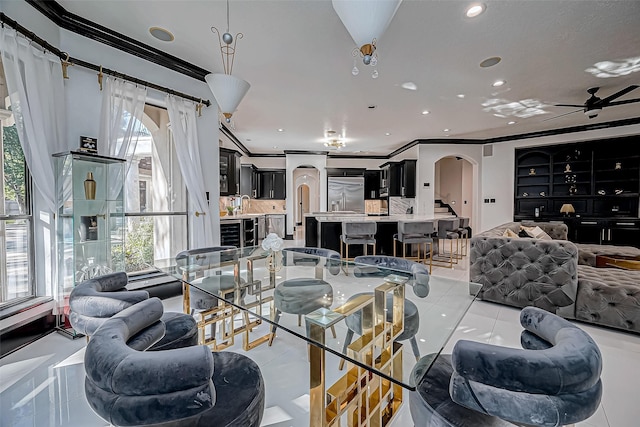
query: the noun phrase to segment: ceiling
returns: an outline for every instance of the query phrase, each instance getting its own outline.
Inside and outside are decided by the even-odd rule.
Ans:
[[[640,103],[608,107],[591,120],[581,112],[546,120],[579,109],[552,105],[557,103],[583,104],[589,96],[586,88],[598,86],[601,99],[640,81],[640,1],[613,1],[531,0],[485,1],[486,11],[475,19],[466,18],[465,11],[472,1],[404,0],[378,44],[378,79],[371,78],[372,69],[358,60],[359,75],[352,76],[354,42],[328,0],[229,0],[230,33],[243,32],[244,38],[238,41],[233,74],[248,81],[252,86],[233,117],[231,132],[253,153],[271,153],[286,150],[325,150],[325,131],[334,130],[346,138],[345,154],[385,155],[416,139],[483,139],[640,117]],[[68,11],[105,26],[213,72],[223,72],[217,36],[210,31],[211,25],[226,30],[226,1],[201,1],[107,0],[95,1],[57,0]],[[163,42],[152,37],[147,30],[154,25],[166,28],[176,36],[174,42]],[[609,60],[607,78],[585,70]],[[496,56],[503,58],[497,65],[485,69],[478,65],[485,59]],[[640,98],[639,88],[616,100]],[[402,88],[404,82],[414,82],[416,91]],[[491,87],[498,78],[507,81],[501,88]]]

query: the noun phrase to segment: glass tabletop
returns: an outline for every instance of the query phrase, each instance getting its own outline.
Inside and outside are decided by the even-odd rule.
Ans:
[[[271,253],[258,246],[213,252],[203,252],[193,255],[155,261],[156,268],[246,312],[252,317],[278,327],[273,345],[277,345],[277,333],[284,331],[340,357],[351,364],[364,368],[407,389],[415,389],[417,382],[446,344],[477,295],[481,287],[474,283],[421,274],[415,274],[397,269],[354,263],[286,250]],[[391,374],[383,361],[387,352],[398,355],[403,367],[395,370],[402,374]],[[221,291],[221,283],[230,283],[237,292]],[[273,302],[280,312],[262,306]],[[347,335],[352,335],[350,345],[344,346]],[[299,326],[298,314],[304,319]]]

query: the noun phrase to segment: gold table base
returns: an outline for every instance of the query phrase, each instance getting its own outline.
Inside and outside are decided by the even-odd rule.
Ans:
[[[326,365],[325,352],[320,346],[310,345],[310,425],[316,427],[340,426],[343,415],[347,413],[347,425],[351,427],[372,426],[384,426],[389,424],[397,413],[403,399],[402,387],[352,362],[348,362],[346,373],[327,389],[325,379]],[[324,346],[326,330],[353,313],[361,310],[363,333],[360,337],[348,346],[348,355],[354,360],[375,368],[391,378],[402,380],[402,344],[393,341],[404,331],[404,284],[384,283],[376,288],[373,295],[363,295],[333,310],[319,309],[306,316],[309,337]],[[393,307],[387,307],[387,296],[391,292],[393,296]],[[392,321],[387,321],[387,310],[392,311]]]

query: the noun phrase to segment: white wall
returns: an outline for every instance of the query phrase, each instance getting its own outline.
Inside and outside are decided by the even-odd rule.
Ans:
[[[326,168],[362,168],[374,170],[379,169],[379,166],[389,161],[385,159],[339,159],[335,158],[327,157]]]
[[[240,159],[242,164],[252,164],[258,168],[277,169],[286,169],[286,157],[250,157],[244,156]]]
[[[8,0],[0,0],[0,10],[10,18],[16,21],[21,25],[29,30],[34,32],[37,36],[45,40],[50,44],[59,48],[60,38],[59,28],[51,21],[34,8],[24,1]]]

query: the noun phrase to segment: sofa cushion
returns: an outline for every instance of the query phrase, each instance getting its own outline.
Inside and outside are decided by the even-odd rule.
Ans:
[[[591,323],[595,323],[615,328],[640,332],[640,271],[635,271],[612,268],[598,268],[582,265],[578,265],[578,289],[576,303],[576,319]]]
[[[529,237],[545,240],[552,240],[551,236],[548,234],[538,226],[533,227],[521,226],[522,230],[524,230]]]
[[[514,238],[518,238],[520,237],[519,234],[508,228],[504,230],[503,237]]]
[[[588,265],[594,267],[596,266],[596,256],[600,255],[611,256],[624,256],[622,257],[631,256],[640,257],[640,248],[628,246],[601,245],[597,244],[581,244],[577,243],[576,245],[578,249],[578,264],[583,265]]]

